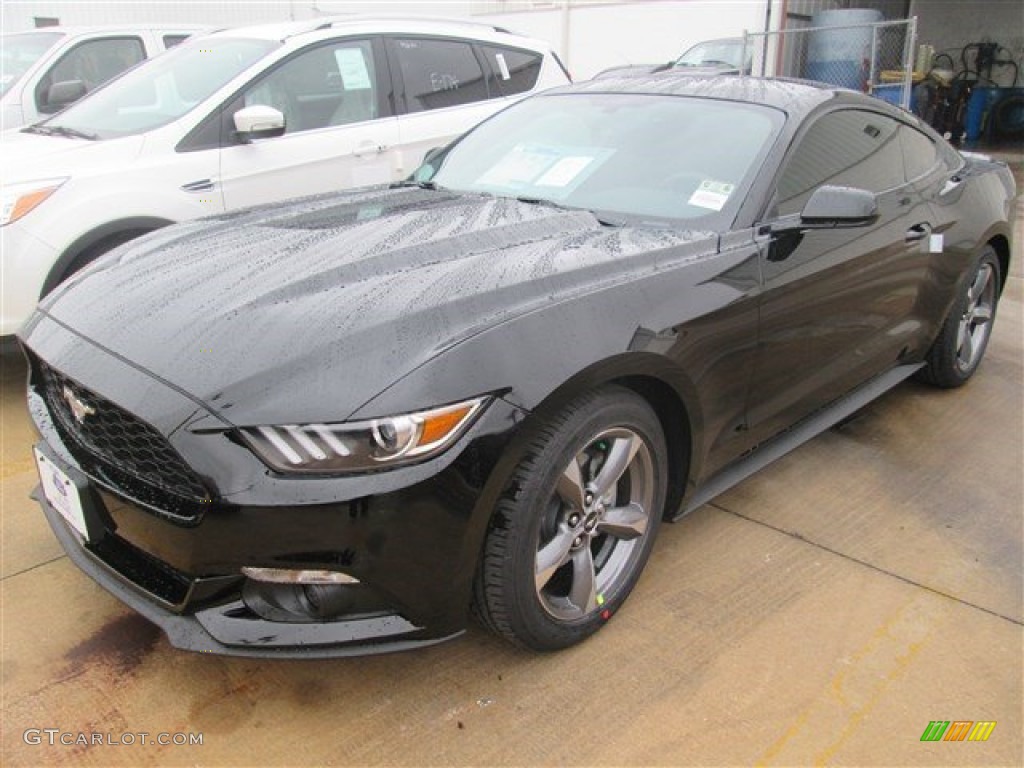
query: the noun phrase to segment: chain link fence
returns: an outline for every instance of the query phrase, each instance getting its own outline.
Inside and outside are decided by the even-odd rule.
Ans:
[[[785,30],[743,34],[744,55],[742,61],[749,62],[749,71],[754,75],[796,78],[814,80],[871,94],[909,110],[911,109],[916,18],[904,20],[820,27],[789,28]]]

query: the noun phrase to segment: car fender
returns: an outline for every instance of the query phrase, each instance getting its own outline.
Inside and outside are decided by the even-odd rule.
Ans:
[[[686,266],[555,303],[487,329],[441,352],[359,408],[349,418],[357,420],[407,412],[410,408],[443,404],[489,392],[499,394],[512,405],[540,416],[584,392],[614,381],[636,390],[652,403],[662,420],[671,443],[678,443],[674,460],[681,473],[670,496],[670,513],[686,488],[692,488],[706,470],[699,459],[708,453],[706,444],[715,440],[705,425],[706,401],[701,400],[696,382],[717,360],[717,353],[705,347],[699,327],[687,328],[687,322],[702,323],[705,317],[720,312],[741,312],[752,318],[757,311],[753,302],[741,302],[744,290],[714,279],[751,267],[748,249],[733,254],[710,256]],[[693,295],[688,302],[679,302],[678,294]]]
[[[681,369],[663,356],[644,350],[633,350],[598,361],[579,371],[554,389],[525,420],[508,429],[499,448],[477,452],[474,460],[480,462],[485,480],[468,519],[461,544],[458,573],[465,574],[462,583],[453,587],[468,596],[488,527],[501,522],[493,520],[494,511],[503,496],[518,491],[508,483],[517,467],[530,451],[530,440],[536,427],[543,424],[546,415],[582,393],[612,382],[639,392],[651,405],[662,421],[669,453],[670,474],[664,512],[665,520],[678,517],[684,498],[693,487],[694,469],[689,462],[695,454],[692,437],[700,432],[689,427],[685,403],[695,396],[694,384]],[[673,425],[671,420],[674,416],[683,416]],[[691,410],[699,420],[699,408]],[[679,405],[674,410],[672,400]]]
[[[132,230],[141,233],[182,221],[221,211],[220,197],[202,197],[183,191],[172,181],[162,180],[160,170],[136,166],[116,174],[90,175],[71,179],[45,204],[17,224],[52,246],[59,255],[50,268],[42,284],[25,287],[41,297],[62,281],[67,270],[80,255],[104,240]]]
[[[69,244],[50,269],[39,295],[40,299],[53,290],[67,275],[68,270],[78,257],[104,241],[113,240],[115,246],[123,242],[118,237],[132,232],[138,236],[175,222],[168,219],[150,216],[133,216],[104,223],[85,233]],[[103,255],[100,251],[96,256]]]

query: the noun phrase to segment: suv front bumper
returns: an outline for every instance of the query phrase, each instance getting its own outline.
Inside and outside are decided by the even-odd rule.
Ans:
[[[0,228],[0,270],[3,276],[0,288],[0,337],[13,336],[30,316],[37,305],[44,283],[58,256],[56,249],[32,234],[19,221]]]

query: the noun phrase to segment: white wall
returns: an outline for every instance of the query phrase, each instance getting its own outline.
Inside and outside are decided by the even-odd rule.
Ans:
[[[687,48],[700,41],[713,38],[740,36],[744,30],[764,31],[769,0],[665,0],[660,2],[609,3],[572,5],[568,13],[562,7],[479,15],[475,18],[546,40],[560,54],[576,80],[588,79],[601,70],[615,65],[661,63],[674,59]]]
[[[237,0],[185,0],[178,2],[162,0],[139,0],[135,2],[94,0],[0,0],[0,31],[13,32],[34,28],[33,17],[56,17],[65,25],[87,25],[129,23],[190,23],[219,26],[235,26],[315,18],[319,16],[345,13],[378,14],[469,16],[474,4],[472,0],[418,1],[382,0],[358,2],[333,2],[329,0],[264,0],[245,2]]]
[[[694,43],[711,38],[738,36],[745,30],[764,31],[768,4],[775,4],[775,18],[780,18],[781,0],[666,0],[623,2],[570,0],[566,8],[562,1],[515,0],[484,2],[477,0],[378,0],[374,2],[332,2],[328,0],[264,0],[260,2],[240,2],[236,0],[141,0],[137,2],[106,0],[1,0],[0,5],[0,30],[10,32],[33,28],[33,17],[57,17],[64,25],[127,23],[192,23],[225,26],[308,19],[335,13],[378,13],[470,17],[544,39],[560,54],[576,79],[586,79],[604,68],[622,64],[653,64],[671,61]],[[479,13],[496,8],[504,9],[502,13]],[[842,3],[850,0],[823,0]]]

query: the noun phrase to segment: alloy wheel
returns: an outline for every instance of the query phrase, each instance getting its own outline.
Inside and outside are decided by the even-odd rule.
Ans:
[[[535,585],[538,598],[545,611],[555,619],[566,621],[581,619],[602,608],[608,596],[629,579],[642,555],[649,529],[655,493],[654,471],[650,449],[638,434],[626,428],[605,429],[589,439],[561,473],[541,526],[535,561]]]
[[[984,349],[991,330],[995,304],[995,281],[993,269],[989,264],[982,262],[967,292],[965,308],[959,323],[957,341],[956,364],[960,371],[965,372],[972,370],[977,364]]]

